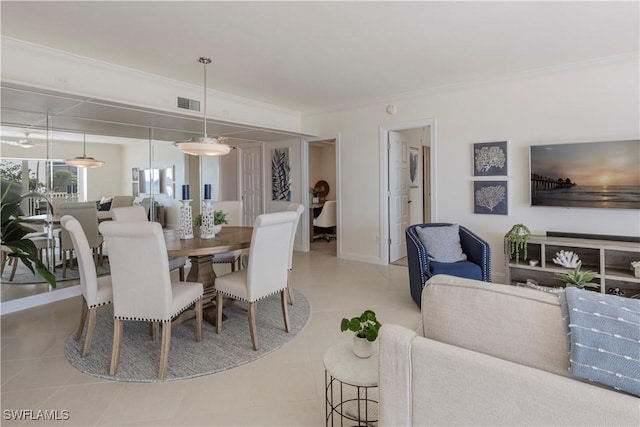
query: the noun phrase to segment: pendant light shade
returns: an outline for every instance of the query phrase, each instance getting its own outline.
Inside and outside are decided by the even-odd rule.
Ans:
[[[233,148],[223,142],[226,138],[207,137],[207,115],[206,111],[207,102],[206,79],[206,66],[212,62],[210,58],[204,57],[200,57],[198,61],[204,65],[204,98],[203,102],[204,136],[197,138],[192,138],[188,140],[176,142],[175,144],[181,152],[192,155],[201,156],[216,156],[228,154]]]
[[[104,166],[105,162],[94,159],[96,158],[86,156],[86,134],[84,134],[83,143],[83,154],[84,155],[65,160],[66,165],[85,168],[92,168]]]

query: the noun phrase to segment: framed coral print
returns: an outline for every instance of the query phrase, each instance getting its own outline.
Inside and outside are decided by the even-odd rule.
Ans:
[[[474,207],[474,214],[508,215],[508,181],[474,181],[474,195],[473,199]]]
[[[487,176],[507,176],[508,167],[507,146],[507,141],[498,142],[478,143],[473,144],[473,164],[474,176],[478,177]]]

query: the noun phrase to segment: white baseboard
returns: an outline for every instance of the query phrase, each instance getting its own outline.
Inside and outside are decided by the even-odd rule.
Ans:
[[[66,288],[21,298],[0,303],[0,313],[2,315],[24,310],[57,301],[70,298],[81,295],[80,285],[77,285]]]

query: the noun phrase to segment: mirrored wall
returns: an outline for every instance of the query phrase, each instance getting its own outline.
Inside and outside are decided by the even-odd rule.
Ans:
[[[179,151],[172,141],[157,140],[153,138],[154,129],[110,122],[103,125],[109,134],[84,133],[82,129],[57,129],[55,118],[30,116],[47,125],[36,128],[28,123],[2,123],[2,137],[0,171],[2,177],[22,184],[24,193],[37,192],[56,202],[95,202],[98,210],[108,210],[113,197],[118,195],[133,196],[135,203],[145,206],[148,210],[150,219],[159,222],[166,230],[176,229],[178,222],[178,211],[181,185],[192,181],[192,186],[200,186],[200,170],[188,171],[190,165],[199,169],[200,159],[195,157],[195,162]],[[58,280],[56,290],[52,289],[36,275],[18,275],[9,281],[11,267],[7,266],[2,274],[1,295],[2,302],[49,292],[54,292],[78,285],[78,280],[68,279]],[[30,197],[22,203],[25,216],[57,214],[51,211],[51,205]],[[100,167],[90,168],[68,166],[64,160],[85,155],[105,163]],[[54,262],[58,267],[61,262],[59,248],[55,248],[55,257],[42,258],[51,271]],[[209,159],[208,165],[216,165],[216,159]],[[185,132],[184,139],[192,136],[189,132]],[[3,107],[3,119],[6,111]]]

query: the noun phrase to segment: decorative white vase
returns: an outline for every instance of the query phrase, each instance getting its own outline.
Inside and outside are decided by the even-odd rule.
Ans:
[[[204,199],[202,206],[202,222],[200,228],[200,239],[209,239],[214,238],[216,233],[214,222],[214,208],[211,199]]]
[[[318,204],[319,202],[319,197],[313,197],[312,199],[312,203],[314,204]]]
[[[354,334],[353,339],[353,351],[356,356],[360,358],[369,358],[373,353],[373,342],[368,341],[366,338],[361,338]]]
[[[192,214],[191,199],[186,200],[182,200],[182,206],[180,207],[179,222],[179,231],[180,239],[191,239],[194,237],[193,230]]]
[[[214,232],[215,234],[219,234],[222,228],[222,225],[220,224],[216,225],[214,225]]]

